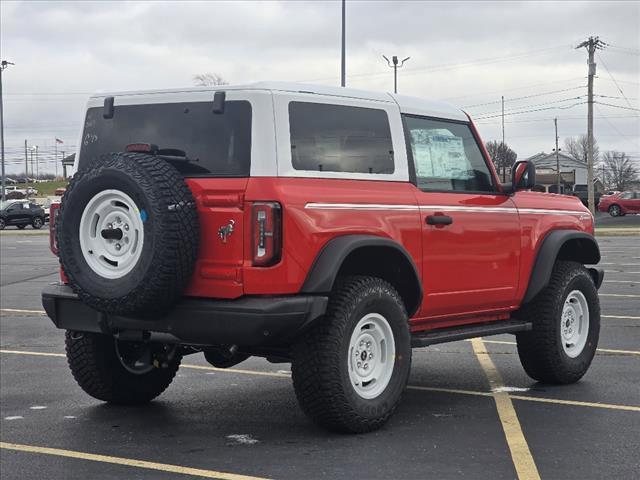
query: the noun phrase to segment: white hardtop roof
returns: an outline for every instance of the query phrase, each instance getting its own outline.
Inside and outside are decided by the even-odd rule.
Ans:
[[[466,114],[460,109],[450,104],[443,102],[428,100],[421,98],[383,92],[369,91],[349,88],[301,83],[267,81],[241,85],[227,85],[156,90],[97,93],[91,96],[92,100],[111,96],[129,96],[155,94],[171,94],[220,91],[227,90],[263,90],[275,92],[291,92],[340,97],[392,103],[397,103],[402,113],[427,116],[462,121],[468,121]]]

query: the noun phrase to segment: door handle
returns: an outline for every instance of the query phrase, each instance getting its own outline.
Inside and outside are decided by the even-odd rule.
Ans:
[[[453,223],[453,221],[452,217],[445,215],[430,215],[426,217],[426,223],[429,225],[449,225]]]

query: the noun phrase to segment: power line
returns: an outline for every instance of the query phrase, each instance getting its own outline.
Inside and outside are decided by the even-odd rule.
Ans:
[[[504,114],[510,114],[518,110],[525,108],[531,108],[548,105],[566,102],[570,101],[577,100],[584,98],[584,96],[580,96],[576,97],[573,97],[559,100],[555,100],[547,102],[536,104],[525,105],[517,107],[512,107],[514,108]],[[490,115],[496,113],[500,113],[503,111],[499,110],[501,111],[483,112],[477,114],[482,116],[486,115]]]
[[[537,97],[559,93],[575,90],[585,88],[587,85],[582,85],[580,86],[563,89],[545,92],[518,97],[506,99],[504,101],[505,103],[510,102]],[[471,108],[488,105],[497,104],[501,103],[503,101],[501,100],[494,101],[476,104],[462,106],[461,108]]]
[[[618,89],[621,94],[624,98],[629,106],[632,107],[631,103],[629,101],[619,85],[609,70],[601,56],[597,51],[596,54],[603,65],[603,66]]]
[[[618,108],[623,109],[636,111],[640,111],[640,108],[628,107],[617,105],[601,102],[593,102],[601,105],[603,105]]]
[[[431,72],[447,70],[459,68],[465,68],[469,66],[497,63],[520,59],[536,55],[541,55],[565,48],[570,47],[567,45],[561,45],[553,47],[523,52],[517,54],[495,57],[491,57],[467,61],[467,62],[441,64],[437,65],[429,65],[412,69],[405,74],[415,74],[427,70]],[[372,72],[365,72],[347,75],[348,78],[369,77],[385,75],[389,72],[375,71]],[[334,80],[336,77],[323,77],[321,78],[307,79],[298,81],[304,82],[323,81]]]
[[[562,106],[548,107],[517,112],[504,113],[507,115],[515,115],[534,112],[541,111],[558,109],[561,110],[566,110],[574,107],[580,105],[586,104],[588,102],[580,102],[567,106]],[[478,120],[500,117],[502,115],[501,114],[483,117],[477,117]]]

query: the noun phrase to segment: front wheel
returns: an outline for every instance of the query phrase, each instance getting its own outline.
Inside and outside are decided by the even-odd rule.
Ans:
[[[0,218],[0,230],[3,230],[5,228],[6,224],[5,220],[2,218]]]
[[[147,342],[128,342],[116,340],[112,336],[100,334],[66,331],[66,350],[68,363],[74,377],[81,388],[88,394],[96,399],[116,404],[131,405],[147,403],[162,393],[172,381],[180,365],[181,356],[176,345],[171,345]]]
[[[584,266],[576,262],[558,261],[554,267],[549,285],[528,305],[524,306],[519,313],[520,317],[534,324],[532,331],[517,333],[517,347],[521,362],[528,375],[534,379],[545,383],[564,384],[577,382],[587,371],[595,354],[599,338],[600,322],[600,308],[598,294],[592,277]]]
[[[353,433],[361,433],[375,430],[381,427],[395,411],[407,382],[411,363],[411,346],[407,314],[401,297],[389,283],[375,277],[353,276],[340,281],[333,294],[325,317],[294,346],[292,369],[294,389],[303,411],[318,424],[332,430]]]

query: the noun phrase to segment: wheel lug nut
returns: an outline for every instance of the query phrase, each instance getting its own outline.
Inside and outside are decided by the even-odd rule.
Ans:
[[[116,243],[115,248],[117,249],[115,250],[119,250],[121,249],[121,245],[120,243]]]
[[[367,370],[368,368],[368,363],[365,363],[364,365],[364,369]]]
[[[362,367],[362,363],[361,362],[357,362],[357,367],[360,368]]]
[[[113,229],[113,225],[114,224],[110,223],[107,225],[107,229]]]
[[[369,357],[370,360],[373,359],[373,353],[371,353],[370,352]]]
[[[367,342],[366,344],[368,349],[369,348],[371,347],[371,342]]]
[[[124,230],[128,231],[129,229],[129,225],[127,224],[124,225]]]

